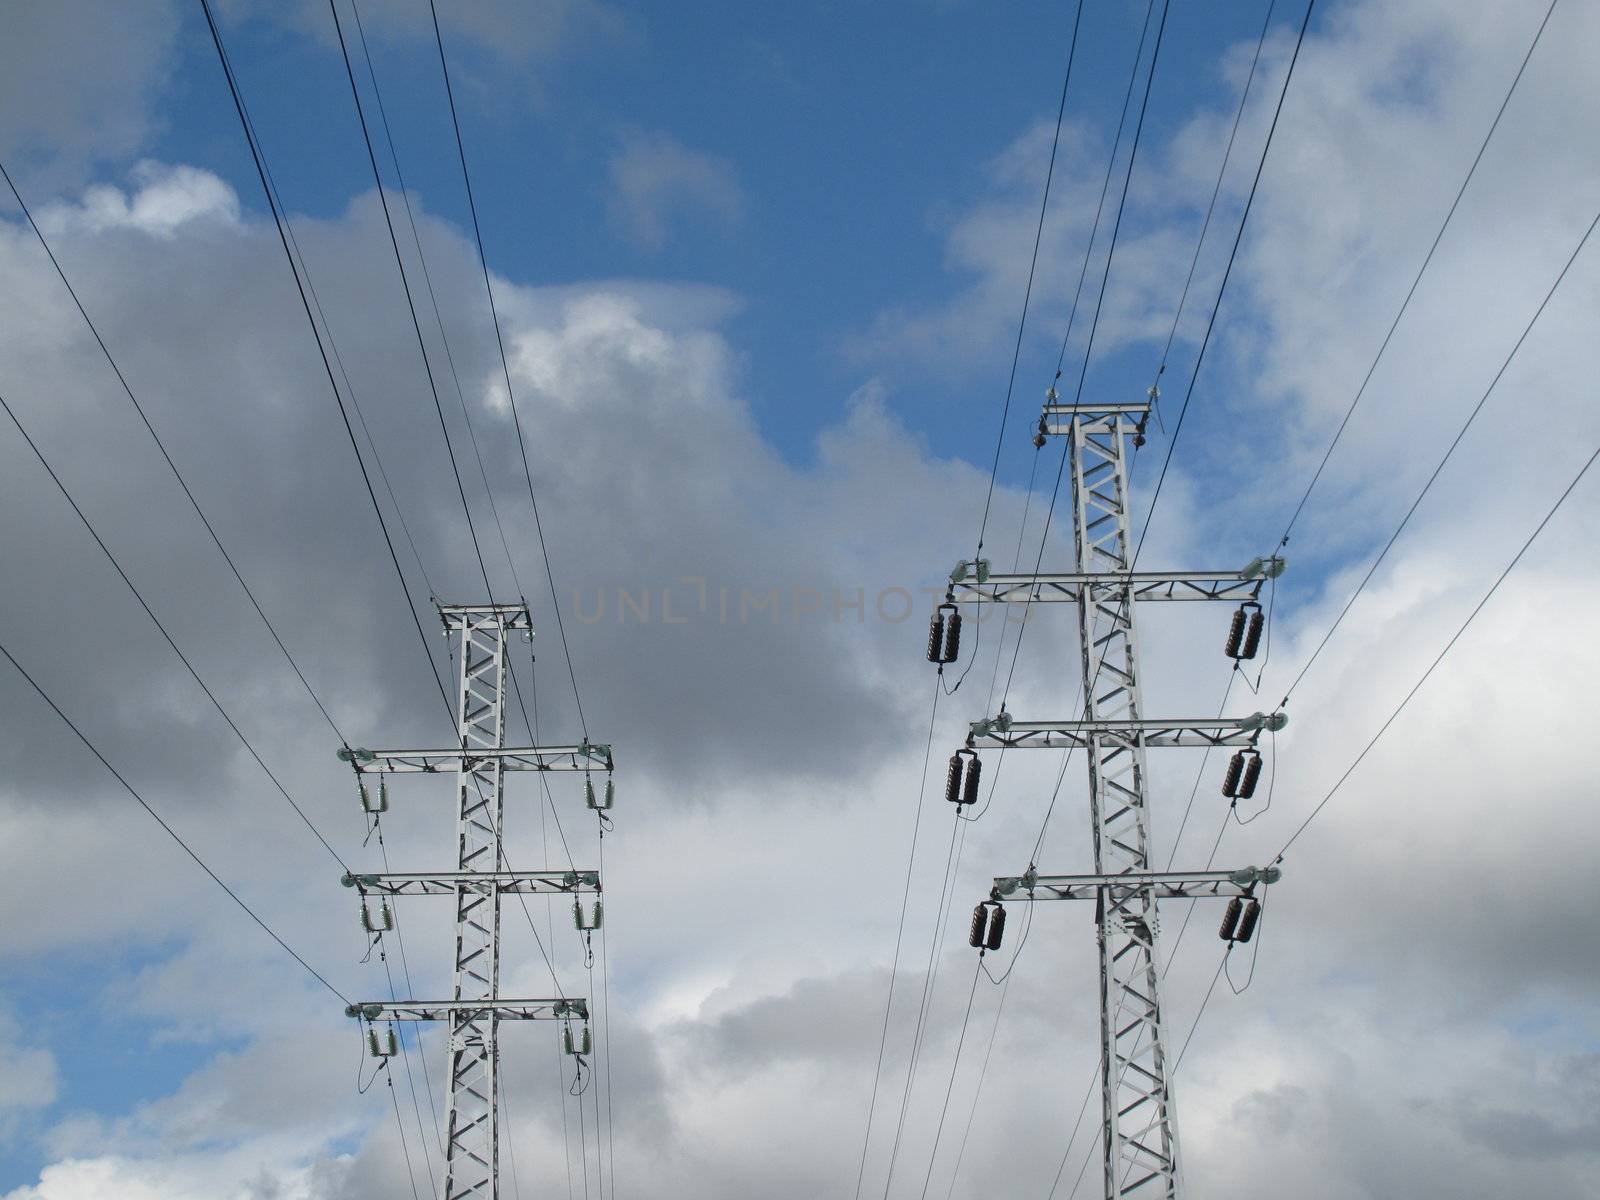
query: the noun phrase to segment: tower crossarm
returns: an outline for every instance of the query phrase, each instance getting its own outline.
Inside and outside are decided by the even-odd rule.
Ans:
[[[559,870],[538,872],[472,872],[452,871],[429,873],[346,873],[341,882],[346,886],[355,888],[363,895],[455,895],[463,888],[486,892],[491,886],[503,894],[596,893],[601,890],[599,874],[595,871]]]
[[[1276,883],[1281,876],[1279,867],[1248,867],[1231,871],[1170,872],[1128,872],[1112,874],[1046,875],[1031,871],[1016,877],[997,877],[994,881],[994,894],[1001,900],[1032,901],[1039,900],[1098,899],[1103,889],[1115,898],[1146,891],[1160,899],[1230,898],[1252,896],[1257,885]]]
[[[1093,743],[1149,747],[1246,747],[1254,745],[1262,731],[1281,729],[1286,722],[1284,714],[1255,714],[1241,718],[1152,719],[1101,719],[1045,721],[1021,721],[1004,716],[971,723],[968,744],[976,748],[1087,748]]]
[[[349,1005],[345,1014],[371,1022],[386,1021],[406,1021],[519,1020],[587,1020],[589,1013],[587,1000],[580,998],[514,999],[491,998],[478,1000],[407,1001],[395,1002],[362,1002]]]
[[[1062,572],[1024,573],[989,573],[982,582],[973,577],[950,584],[949,598],[957,603],[1076,603],[1085,593],[1094,601],[1120,599],[1125,589],[1134,601],[1221,601],[1239,603],[1257,599],[1264,577],[1237,571],[1125,571],[1097,573]]]
[[[505,604],[436,604],[436,608],[447,632],[454,632],[464,627],[523,631],[532,637],[532,618],[526,602]]]
[[[467,748],[378,750],[345,748],[338,751],[339,758],[351,764],[358,773],[419,773],[470,772],[483,766],[496,765],[503,771],[612,771],[614,764],[611,745],[584,742],[579,744],[532,747],[471,746]]]

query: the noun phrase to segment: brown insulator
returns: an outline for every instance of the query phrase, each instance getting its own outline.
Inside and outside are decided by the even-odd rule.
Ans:
[[[1261,905],[1259,900],[1252,898],[1246,906],[1233,940],[1241,944],[1249,942],[1257,925],[1261,911]]]
[[[1225,655],[1236,660],[1240,657],[1240,650],[1245,631],[1247,616],[1246,610],[1242,607],[1233,614],[1225,645]]]
[[[962,616],[952,604],[946,623],[942,649],[942,663],[955,663],[959,656]]]
[[[1239,924],[1243,903],[1241,897],[1235,896],[1228,902],[1219,932],[1221,940],[1230,941],[1234,939],[1236,930]]]
[[[985,941],[988,918],[988,906],[981,902],[973,910],[969,934],[969,945],[975,948],[982,948]]]
[[[1242,777],[1239,781],[1237,795],[1241,798],[1249,798],[1253,796],[1262,771],[1262,757],[1258,752],[1250,751],[1247,755],[1247,760],[1244,766]]]
[[[951,755],[948,768],[945,795],[947,802],[961,804],[961,784],[963,769],[963,762],[961,752]]]
[[[1006,921],[1006,912],[1003,906],[994,903],[983,948],[989,951],[994,951],[999,949],[1001,945]]]
[[[981,761],[974,752],[966,765],[966,770],[960,803],[964,805],[971,805],[976,803],[978,796],[978,791],[981,768]]]
[[[1253,659],[1256,655],[1261,641],[1264,624],[1264,614],[1257,609],[1250,614],[1239,657],[1243,659]]]
[[[1239,795],[1239,786],[1242,773],[1245,767],[1245,751],[1239,751],[1232,756],[1227,767],[1221,790],[1224,796],[1232,798]]]

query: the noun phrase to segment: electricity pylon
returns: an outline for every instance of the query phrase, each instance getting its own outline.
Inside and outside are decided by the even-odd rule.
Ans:
[[[525,603],[512,605],[438,606],[448,636],[456,639],[459,689],[457,713],[459,745],[448,749],[396,750],[341,749],[339,756],[356,770],[364,808],[375,813],[388,808],[385,774],[455,770],[457,783],[457,871],[430,874],[346,874],[344,883],[361,891],[363,926],[378,932],[393,925],[387,896],[441,894],[456,897],[456,923],[453,997],[447,1001],[364,1002],[350,1005],[346,1013],[368,1023],[436,1020],[448,1022],[449,1088],[443,1200],[498,1200],[498,1022],[505,1020],[548,1019],[566,1023],[569,1049],[571,1020],[588,1021],[588,1004],[583,998],[517,999],[499,995],[501,895],[523,893],[599,893],[602,882],[595,871],[506,871],[502,839],[505,771],[612,771],[611,747],[593,744],[506,748],[504,709],[508,636],[515,631],[532,638],[532,621]],[[395,1051],[392,1028],[389,1042],[370,1036],[372,1052],[383,1057]],[[378,774],[378,794],[374,798],[363,777]],[[376,917],[366,904],[369,894],[381,897]]]
[[[1145,750],[1154,746],[1254,747],[1262,731],[1283,726],[1281,713],[1240,718],[1153,720],[1145,718],[1140,693],[1135,611],[1139,602],[1226,601],[1254,610],[1263,580],[1282,572],[1282,560],[1257,561],[1240,571],[1157,572],[1133,570],[1129,515],[1127,439],[1141,441],[1150,403],[1059,404],[1052,388],[1039,424],[1039,435],[1068,437],[1077,569],[1071,573],[993,574],[984,560],[957,566],[943,612],[965,602],[1010,604],[1073,603],[1078,611],[1083,708],[1082,719],[1023,721],[1005,712],[972,724],[967,748],[1084,748],[1088,763],[1095,874],[1043,877],[1031,866],[1023,876],[996,879],[989,904],[1015,900],[1092,898],[1098,918],[1104,1193],[1108,1200],[1131,1196],[1178,1197],[1182,1184],[1178,1133],[1160,983],[1157,898],[1219,896],[1254,900],[1256,887],[1276,880],[1277,869],[1178,873],[1151,872]],[[976,779],[961,787],[964,768],[953,763],[948,798],[966,804],[976,796]],[[979,914],[973,925],[973,944],[997,948],[999,932]],[[939,662],[954,658],[936,617],[929,658]],[[1256,918],[1253,912],[1236,936],[1247,938]],[[1241,908],[1229,908],[1229,921],[1239,920]]]

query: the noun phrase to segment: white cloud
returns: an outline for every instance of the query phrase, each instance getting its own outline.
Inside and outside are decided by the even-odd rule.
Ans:
[[[738,223],[744,213],[745,199],[732,165],[720,157],[690,149],[665,133],[634,130],[624,133],[608,161],[609,190],[607,200],[612,219],[626,235],[645,249],[659,249],[667,239],[670,221],[704,215],[715,218],[724,227]]]
[[[231,186],[210,171],[182,165],[171,166],[146,160],[137,164],[129,173],[134,186],[126,190],[105,183],[87,188],[79,205],[50,204],[35,216],[49,237],[77,226],[95,234],[117,228],[127,228],[169,239],[188,222],[203,221],[238,222],[240,211],[238,198]]]

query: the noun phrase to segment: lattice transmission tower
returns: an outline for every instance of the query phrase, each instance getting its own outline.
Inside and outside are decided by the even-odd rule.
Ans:
[[[591,1043],[586,998],[507,998],[500,995],[501,899],[505,894],[572,894],[580,929],[598,923],[599,873],[588,870],[509,871],[502,842],[506,771],[612,771],[611,747],[597,744],[511,747],[504,745],[508,639],[515,633],[531,639],[532,623],[527,605],[439,605],[446,634],[454,640],[458,677],[457,746],[440,749],[373,750],[344,748],[338,755],[355,769],[364,809],[378,815],[389,808],[387,774],[455,772],[457,788],[456,870],[433,873],[346,874],[342,882],[361,893],[363,927],[377,932],[394,927],[389,898],[410,895],[453,895],[456,904],[454,982],[451,999],[360,1002],[346,1012],[367,1024],[369,1048],[376,1057],[391,1057],[397,1050],[393,1021],[442,1021],[448,1024],[448,1099],[442,1200],[497,1200],[499,1195],[498,1024],[506,1020],[546,1019],[563,1022],[567,1051],[586,1054]],[[579,895],[596,894],[592,915],[584,917]],[[585,1022],[576,1039],[571,1024]],[[595,807],[592,786],[584,789]],[[375,790],[367,777],[377,775]]]
[[[1262,766],[1256,744],[1262,732],[1283,727],[1282,713],[1211,719],[1148,719],[1140,695],[1136,610],[1140,602],[1216,601],[1240,604],[1227,645],[1234,659],[1253,657],[1263,628],[1258,596],[1264,580],[1282,572],[1282,559],[1258,560],[1238,571],[1137,571],[1130,536],[1127,444],[1141,442],[1150,403],[1061,404],[1052,388],[1039,421],[1037,445],[1050,435],[1067,437],[1071,468],[1075,571],[996,575],[984,560],[959,564],[930,633],[929,660],[950,663],[959,649],[959,604],[1074,604],[1078,615],[1083,710],[1080,718],[1020,721],[1004,711],[972,724],[965,748],[951,759],[946,798],[959,805],[976,801],[981,749],[1082,748],[1087,758],[1094,873],[1044,876],[1031,864],[1023,875],[996,878],[989,898],[975,910],[970,941],[981,949],[999,948],[1006,900],[1089,899],[1097,904],[1104,1194],[1110,1200],[1131,1196],[1179,1197],[1182,1180],[1170,1052],[1161,997],[1158,898],[1228,897],[1224,937],[1247,941],[1260,914],[1258,889],[1278,879],[1277,868],[1192,872],[1152,872],[1145,751],[1154,747],[1236,747],[1223,792],[1236,796],[1252,794]]]

